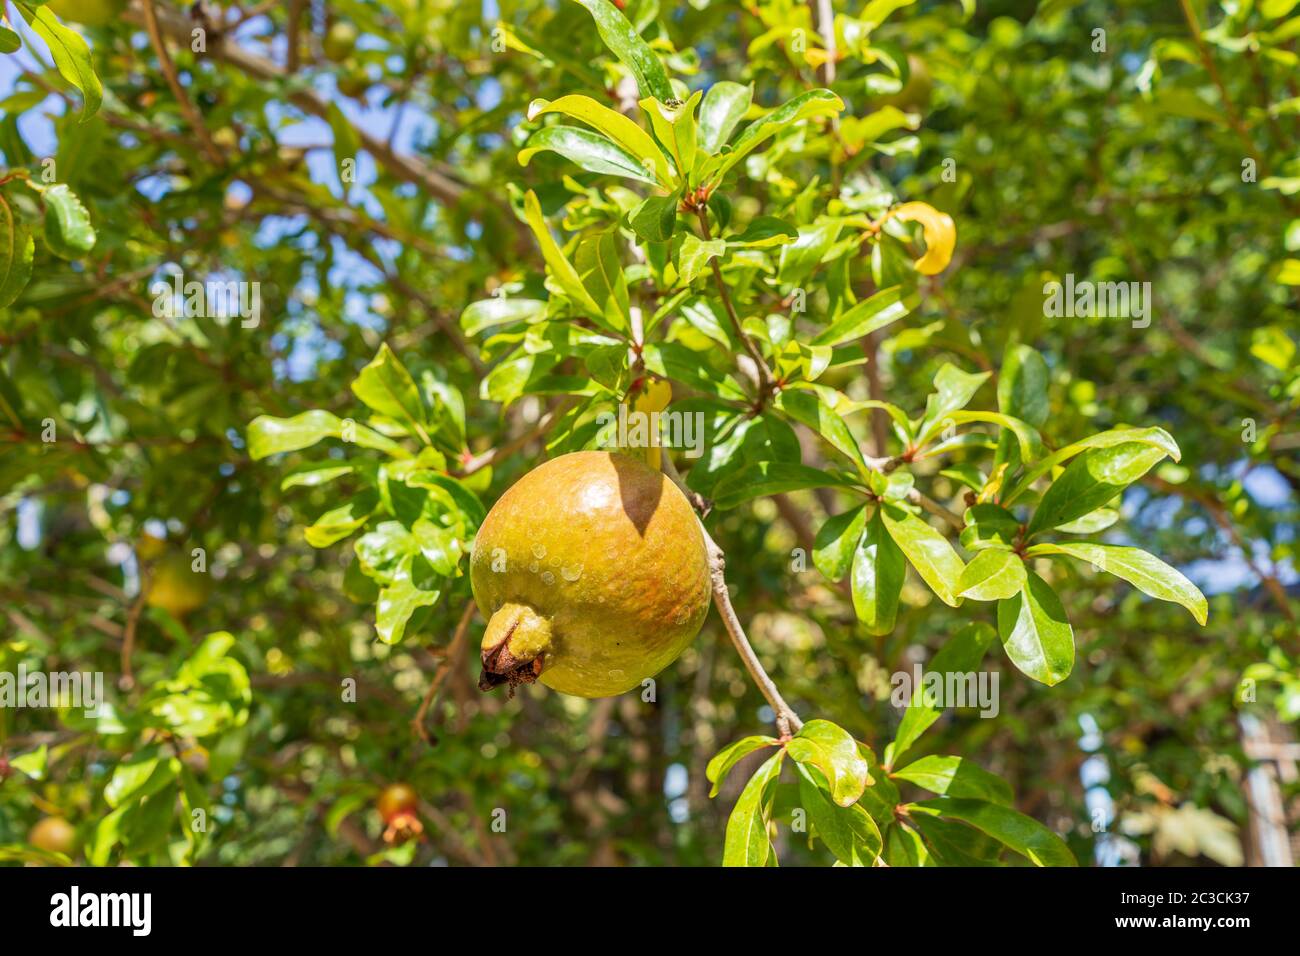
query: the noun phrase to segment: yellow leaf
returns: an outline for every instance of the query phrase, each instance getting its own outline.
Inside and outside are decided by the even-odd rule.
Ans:
[[[956,230],[954,222],[950,216],[923,202],[908,202],[891,211],[891,216],[905,222],[920,222],[923,230],[923,237],[927,248],[925,254],[913,263],[916,270],[923,275],[936,275],[947,267],[951,259],[956,239]]]

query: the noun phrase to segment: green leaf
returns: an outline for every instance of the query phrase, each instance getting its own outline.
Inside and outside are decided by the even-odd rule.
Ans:
[[[84,123],[99,110],[102,100],[102,85],[94,70],[89,47],[79,34],[63,25],[47,7],[18,2],[18,7],[24,18],[37,34],[46,42],[59,73],[72,85],[82,93],[83,101],[80,121]]]
[[[427,445],[432,443],[426,431],[426,413],[417,387],[409,372],[387,345],[383,342],[376,357],[364,367],[351,385],[352,392],[372,410],[397,422],[410,434],[418,437]]]
[[[870,814],[858,802],[844,808],[828,797],[829,789],[817,769],[798,763],[800,801],[815,831],[838,861],[847,865],[870,866],[880,853],[882,846],[880,831]]]
[[[44,226],[46,243],[52,253],[66,260],[76,259],[92,250],[96,240],[95,233],[90,223],[89,215],[75,194],[65,184],[56,184],[44,190],[42,198],[45,204]]]
[[[440,590],[427,590],[416,586],[412,577],[412,567],[415,559],[413,555],[405,558],[399,563],[392,576],[392,583],[381,590],[376,605],[376,630],[380,640],[387,644],[395,644],[402,640],[409,619],[417,609],[435,604],[441,595]]]
[[[893,778],[906,780],[934,793],[957,798],[972,798],[1009,806],[1013,803],[1011,786],[1003,779],[958,756],[928,755],[892,773]]]
[[[958,585],[960,595],[981,601],[991,601],[1009,598],[1018,593],[1026,584],[1026,572],[1024,564],[1019,556],[1009,551],[989,549],[980,551],[962,573]]]
[[[971,505],[966,511],[964,517],[965,527],[960,536],[960,542],[965,549],[977,551],[992,547],[1011,547],[1016,544],[1020,534],[1021,524],[1011,512],[1001,506],[989,503]]]
[[[1158,599],[1180,604],[1191,612],[1197,623],[1203,626],[1207,623],[1208,607],[1206,599],[1200,590],[1179,571],[1148,552],[1137,548],[1096,544],[1087,542],[1039,544],[1029,549],[1029,554],[1065,554],[1088,562],[1127,581],[1144,593]]]
[[[616,241],[616,230],[607,230],[585,238],[579,243],[574,259],[574,266],[582,282],[594,301],[598,304],[606,326],[615,331],[623,332],[630,325],[628,292],[622,266],[618,256]]]
[[[1068,523],[1090,513],[1114,499],[1124,488],[1140,478],[1168,454],[1164,448],[1137,442],[1129,442],[1113,446],[1089,450],[1071,462],[1044,494],[1027,527],[1027,536]]]
[[[985,622],[969,622],[960,628],[932,658],[926,672],[943,676],[946,683],[948,673],[969,674],[974,672],[997,637],[995,630]],[[886,762],[892,765],[941,714],[943,708],[927,703],[924,685],[913,688],[910,702],[904,713],[894,739],[886,753]]]
[[[517,157],[521,166],[528,166],[533,156],[542,151],[551,151],[563,156],[584,169],[592,172],[618,176],[654,185],[659,183],[633,155],[604,136],[584,129],[563,125],[556,125],[540,129],[533,133]]]
[[[900,286],[891,286],[853,305],[813,339],[813,344],[836,346],[859,339],[904,317],[919,305],[919,295]]]
[[[765,762],[751,778],[742,792],[728,820],[724,845],[723,866],[766,866],[773,851],[768,834],[768,829],[774,784],[779,775],[785,751],[779,750]]]
[[[545,318],[546,303],[540,300],[495,297],[477,301],[466,307],[461,316],[460,323],[466,335],[473,336],[484,330],[495,326],[520,322],[533,323]]]
[[[587,291],[574,267],[557,244],[542,216],[540,205],[535,193],[531,190],[526,193],[524,203],[526,220],[538,240],[548,271],[560,289],[579,309],[587,311],[594,317],[602,315],[602,310]]]
[[[666,241],[672,237],[676,222],[678,200],[676,196],[652,196],[641,202],[629,216],[629,224],[638,237],[646,241],[657,242]]]
[[[869,634],[878,636],[891,633],[895,627],[906,570],[903,553],[892,537],[887,533],[881,518],[881,509],[877,508],[875,513],[867,524],[853,556],[851,581],[853,602],[856,616]]]
[[[749,223],[744,232],[727,238],[727,246],[734,248],[770,248],[785,245],[797,241],[799,234],[797,229],[784,220],[774,216],[759,216]]]
[[[1048,388],[1050,377],[1046,364],[1039,353],[1030,346],[1019,344],[1009,347],[1005,353],[997,387],[998,407],[1001,412],[1021,420],[1039,430],[1043,427],[1050,411]]]
[[[713,258],[723,256],[726,251],[726,241],[719,239],[703,240],[688,232],[683,238],[677,261],[679,281],[682,285],[688,285],[700,276]]]
[[[785,750],[794,761],[816,766],[828,782],[831,795],[838,806],[849,806],[857,801],[871,781],[868,762],[861,756],[857,743],[850,734],[832,722],[821,719],[814,719],[807,722],[786,745]]]
[[[946,538],[922,519],[898,505],[882,504],[881,508],[885,526],[908,560],[925,582],[944,603],[954,607],[959,605],[958,582],[964,569],[963,562]]]
[[[822,526],[817,533],[812,554],[813,563],[823,575],[832,581],[839,582],[849,572],[865,526],[865,504],[830,518]]]
[[[730,475],[719,483],[715,489],[714,503],[717,508],[724,509],[734,507],[753,498],[809,488],[847,485],[845,480],[833,474],[808,466],[783,462],[759,462],[747,466]]]
[[[934,379],[935,392],[928,396],[926,410],[917,432],[917,444],[925,444],[929,438],[943,430],[947,419],[954,413],[964,408],[991,374],[987,372],[971,374],[962,371],[949,363],[945,363],[939,370]]]
[[[620,148],[635,159],[636,164],[660,184],[668,188],[675,180],[667,158],[648,133],[630,119],[584,95],[570,94],[553,101],[538,99],[529,104],[528,119],[532,120],[546,113],[557,112],[582,121],[610,139]]]
[[[849,430],[842,417],[829,406],[816,391],[800,388],[788,388],[778,393],[774,403],[776,408],[790,417],[812,429],[865,472],[866,467],[864,458],[856,440]]]
[[[777,746],[779,742],[776,738],[768,736],[748,736],[728,745],[711,759],[706,768],[706,777],[711,783],[710,798],[716,797],[723,782],[732,769],[746,756],[764,747]]]
[[[833,218],[799,229],[797,241],[781,246],[778,267],[778,282],[785,288],[799,287],[818,266],[838,237],[844,224],[842,219]]]
[[[7,307],[19,296],[30,280],[34,253],[34,244],[29,227],[17,215],[4,196],[0,192],[0,308]]]
[[[908,805],[908,812],[926,813],[962,821],[989,835],[1012,850],[1024,856],[1037,866],[1077,866],[1076,861],[1064,841],[1037,821],[1006,806],[981,800],[941,798]]]
[[[1162,449],[1175,461],[1179,461],[1181,456],[1179,448],[1173,438],[1161,427],[1115,429],[1094,435],[1058,450],[1029,469],[1015,484],[1014,488],[1008,487],[1001,500],[1004,505],[1009,505],[1027,489],[1036,480],[1075,456],[1090,449],[1107,448],[1122,444],[1136,442]]]
[[[984,422],[996,425],[1010,432],[1016,439],[1022,460],[1032,460],[1041,453],[1041,439],[1036,429],[1025,422],[1011,416],[995,412],[978,411],[955,411],[944,417],[946,421],[958,425],[974,422]]]
[[[607,0],[576,0],[592,15],[603,43],[632,72],[642,96],[649,96],[666,103],[674,99],[673,91],[663,64],[620,10]]]
[[[1009,658],[1024,674],[1049,686],[1057,684],[1070,674],[1074,660],[1074,642],[1072,629],[1060,600],[1053,589],[1032,571],[1026,569],[1027,583],[1020,593],[998,603],[998,631]]]
[[[48,745],[42,744],[38,749],[12,758],[9,762],[12,768],[21,772],[33,780],[41,780],[45,778],[48,766]]]
[[[354,472],[356,468],[350,463],[331,460],[306,463],[287,474],[281,481],[280,487],[282,491],[295,487],[317,487]]]
[[[1104,530],[1117,522],[1120,516],[1119,511],[1109,508],[1100,508],[1073,521],[1057,526],[1056,531],[1073,534],[1089,534]]]
[[[764,142],[795,123],[816,116],[834,116],[844,109],[844,104],[837,95],[826,89],[815,89],[796,96],[764,117],[747,126],[735,141],[731,149],[724,151],[704,166],[703,182],[719,182],[735,165]]]
[[[22,47],[22,43],[21,39],[18,34],[4,26],[0,26],[0,54],[7,54],[15,52]]]
[[[700,107],[698,122],[698,147],[708,155],[716,154],[730,138],[737,125],[747,112],[752,101],[753,86],[726,81],[720,81],[711,86],[705,94]]]
[[[684,103],[675,103],[671,106],[650,97],[642,99],[639,104],[649,117],[652,129],[659,142],[672,159],[681,180],[689,187],[695,185],[693,172],[696,165],[697,145],[697,128],[694,113],[702,95],[698,90]]]
[[[256,460],[278,453],[297,450],[311,446],[325,438],[330,437],[351,441],[363,447],[384,451],[397,457],[408,457],[409,453],[395,442],[364,426],[340,419],[331,413],[321,410],[311,410],[287,419],[261,415],[249,424],[247,437],[250,457]]]
[[[378,494],[371,491],[367,491],[352,498],[345,504],[324,513],[310,526],[305,529],[305,538],[312,547],[323,548],[349,536],[365,524],[368,519],[378,506]]]

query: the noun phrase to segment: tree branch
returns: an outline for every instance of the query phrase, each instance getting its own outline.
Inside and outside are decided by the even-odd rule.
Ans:
[[[706,545],[714,603],[723,621],[724,626],[749,675],[776,714],[776,722],[782,737],[786,738],[803,727],[803,722],[782,696],[779,690],[766,672],[748,640],[743,627],[733,607],[725,578],[725,553],[714,540],[700,519],[699,526]],[[666,452],[661,457],[665,474],[681,489],[689,501],[698,501],[698,497],[687,489],[669,456]]]

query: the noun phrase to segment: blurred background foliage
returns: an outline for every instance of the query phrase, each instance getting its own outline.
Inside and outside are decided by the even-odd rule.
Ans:
[[[0,855],[9,860],[61,860],[29,845],[29,831],[44,816],[70,821],[72,860],[241,864],[716,864],[741,774],[711,801],[703,766],[722,745],[771,724],[714,614],[696,643],[658,681],[657,699],[578,700],[533,687],[508,700],[475,689],[481,618],[466,618],[467,579],[414,619],[402,645],[381,644],[347,543],[315,550],[301,527],[339,503],[329,484],[280,490],[284,468],[249,458],[244,428],[255,416],[356,408],[348,384],[386,342],[416,376],[427,370],[464,394],[469,453],[510,448],[474,477],[488,504],[545,453],[539,440],[511,446],[547,409],[536,396],[503,407],[477,396],[488,362],[458,326],[463,307],[511,283],[538,283],[540,255],[512,208],[508,183],[536,189],[548,214],[603,182],[548,153],[519,166],[528,101],[578,90],[622,109],[637,98],[579,4],[551,0],[154,4],[155,31],[141,2],[65,2],[52,8],[83,25],[105,93],[100,112],[80,123],[80,101],[35,43],[0,59],[0,147],[4,169],[53,167],[85,204],[98,236],[93,252],[68,263],[38,245],[32,283],[0,316],[0,671],[102,670],[112,712],[0,709]],[[1183,449],[1125,496],[1126,535],[1189,574],[1211,598],[1209,625],[1082,567],[1061,584],[1080,650],[1072,676],[1053,689],[1030,682],[993,653],[1002,684],[998,717],[951,711],[921,746],[972,757],[1012,782],[1019,807],[1066,837],[1080,861],[1229,864],[1260,858],[1252,843],[1242,714],[1254,716],[1277,747],[1300,716],[1295,570],[1300,499],[1296,297],[1300,274],[1300,7],[1286,0],[1087,2],[842,3],[834,82],[824,84],[815,3],[628,0],[623,9],[677,77],[695,90],[720,79],[752,82],[766,107],[825,84],[846,101],[838,142],[754,165],[730,195],[734,204],[811,202],[826,187],[926,200],[958,223],[954,264],[923,283],[920,309],[874,342],[871,371],[889,401],[917,410],[943,362],[991,371],[1011,341],[1039,348],[1052,371],[1046,434],[1055,446],[1118,424],[1163,425]],[[801,491],[715,516],[710,531],[728,553],[733,596],[759,655],[789,700],[882,749],[898,723],[888,678],[928,658],[964,618],[913,582],[892,635],[867,637],[845,595],[791,559],[838,504]],[[154,316],[152,284],[174,273],[260,282],[260,323]],[[1043,284],[1071,273],[1081,279],[1152,282],[1153,322],[1044,316]],[[389,844],[375,798],[395,780],[415,788],[423,837]],[[860,122],[888,104],[910,115],[878,148]],[[782,863],[829,863],[829,854],[781,828]],[[211,586],[176,575],[200,548]],[[882,63],[906,64],[907,84],[891,93]],[[1297,783],[1278,772],[1294,829]],[[205,835],[185,825],[193,808],[211,808]],[[422,733],[411,722],[438,674]],[[194,24],[207,28],[205,52],[189,49]]]

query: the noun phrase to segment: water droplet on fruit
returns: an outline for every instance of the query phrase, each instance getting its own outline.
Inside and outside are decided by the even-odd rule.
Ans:
[[[535,561],[530,563],[529,568],[529,572],[536,574],[539,570],[539,563]]]
[[[569,582],[577,582],[581,577],[583,569],[582,564],[564,565],[561,570],[561,574],[564,579]]]
[[[553,585],[555,581],[555,575],[550,571],[542,572],[541,579],[544,585]]]
[[[532,546],[532,553],[538,560],[545,558],[547,551],[544,545],[539,543]]]

